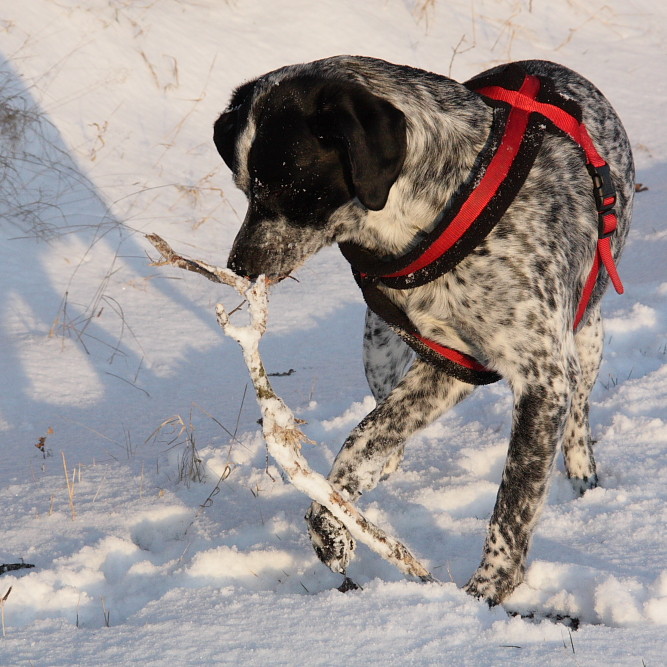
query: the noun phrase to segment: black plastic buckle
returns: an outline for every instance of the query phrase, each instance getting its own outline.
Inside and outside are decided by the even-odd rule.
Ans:
[[[610,169],[608,164],[596,167],[591,164],[587,164],[587,168],[593,181],[593,190],[598,216],[598,239],[604,239],[608,238],[614,234],[616,230],[616,226],[609,231],[605,231],[605,218],[609,215],[616,215],[614,207],[616,200],[616,191],[611,176]]]
[[[593,181],[593,191],[598,212],[605,213],[612,209],[616,201],[616,191],[611,177],[609,165],[605,164],[598,167],[588,164],[587,167]],[[611,199],[613,200],[605,205],[605,201]]]

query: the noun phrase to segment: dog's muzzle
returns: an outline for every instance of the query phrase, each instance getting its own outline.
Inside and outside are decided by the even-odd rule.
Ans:
[[[253,272],[241,261],[238,258],[233,252],[229,258],[226,267],[238,275],[253,281],[257,279],[261,272]]]
[[[262,261],[260,256],[259,261],[256,255],[256,251],[252,252],[250,262],[246,258],[232,251],[228,259],[227,268],[240,276],[255,282],[260,275],[265,275],[268,284],[274,284],[279,282],[288,277],[289,272],[271,271],[271,263]]]

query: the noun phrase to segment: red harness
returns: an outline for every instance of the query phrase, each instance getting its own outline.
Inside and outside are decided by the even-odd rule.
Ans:
[[[583,290],[574,321],[574,330],[578,327],[592,294],[599,273],[600,263],[604,265],[617,293],[623,294],[624,289],[614,262],[611,247],[610,238],[616,230],[617,219],[614,207],[616,200],[616,194],[608,165],[596,150],[584,124],[558,106],[540,102],[535,99],[540,87],[540,79],[527,74],[522,90],[517,92],[496,86],[485,87],[477,89],[478,93],[486,97],[507,103],[524,116],[534,113],[544,116],[582,148],[586,159],[586,166],[593,180],[593,188],[598,216],[598,237],[597,250],[592,268]]]
[[[482,242],[510,205],[528,174],[539,149],[546,128],[571,138],[582,150],[586,166],[591,176],[598,217],[598,243],[593,265],[586,281],[574,319],[574,330],[580,324],[596,284],[601,264],[605,267],[617,292],[624,292],[613,258],[611,240],[617,226],[617,217],[614,209],[616,194],[608,165],[597,152],[581,119],[581,110],[576,103],[556,93],[550,80],[527,74],[517,66],[509,66],[498,75],[474,79],[465,85],[482,96],[485,102],[494,108],[495,128],[497,139],[491,141],[480,158],[481,180],[471,177],[457,197],[457,203],[426,238],[407,254],[395,260],[379,261],[357,246],[341,244],[341,251],[351,264],[369,307],[387,321],[398,334],[422,356],[461,380],[475,384],[485,384],[499,380],[500,376],[468,355],[423,337],[402,311],[395,306],[377,287],[378,283],[397,289],[408,289],[430,282],[455,266]]]

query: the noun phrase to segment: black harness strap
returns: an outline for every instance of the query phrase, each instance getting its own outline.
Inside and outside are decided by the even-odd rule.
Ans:
[[[370,310],[382,318],[417,354],[449,375],[467,383],[478,385],[490,384],[501,379],[500,375],[494,371],[487,369],[474,358],[461,352],[439,344],[435,341],[422,336],[418,330],[402,309],[396,306],[377,286],[376,282],[363,279],[358,272],[353,271],[355,278],[361,289],[365,301]]]

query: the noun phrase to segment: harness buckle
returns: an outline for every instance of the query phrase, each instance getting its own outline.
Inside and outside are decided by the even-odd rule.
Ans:
[[[600,240],[607,239],[615,233],[617,220],[614,206],[616,202],[616,191],[611,177],[610,168],[606,163],[597,167],[589,163],[586,165],[593,182],[593,190],[598,216],[598,237]],[[611,223],[611,227],[606,223]]]
[[[598,212],[601,214],[609,212],[613,207],[616,202],[616,191],[611,176],[609,164],[604,164],[597,167],[591,164],[587,164],[587,168],[593,181],[593,191]]]

